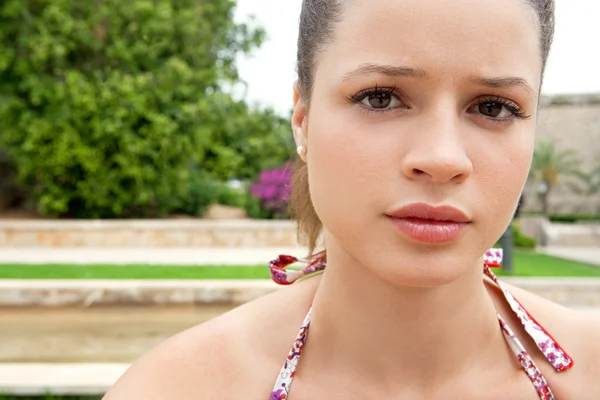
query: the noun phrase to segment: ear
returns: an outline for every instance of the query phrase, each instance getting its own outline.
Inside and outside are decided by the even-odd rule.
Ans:
[[[292,128],[295,142],[297,146],[304,146],[306,149],[308,145],[307,128],[307,116],[308,110],[304,101],[301,97],[299,92],[298,81],[294,82],[294,107],[292,117]]]

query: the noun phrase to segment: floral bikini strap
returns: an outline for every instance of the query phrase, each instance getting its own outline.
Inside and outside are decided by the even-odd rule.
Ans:
[[[533,339],[537,346],[548,361],[558,372],[562,372],[572,368],[574,364],[573,360],[559,344],[550,334],[524,307],[506,288],[498,279],[488,266],[484,265],[484,273],[494,281],[501,290],[506,300],[513,312],[520,321],[527,334]]]
[[[533,339],[540,350],[555,369],[560,372],[570,369],[574,364],[572,359],[566,352],[554,339],[543,326],[536,321],[529,313],[514,297],[497,278],[490,268],[502,267],[503,249],[491,249],[483,256],[484,266],[484,274],[494,281],[501,290],[510,307],[521,323],[528,335]],[[322,271],[326,268],[326,252],[317,253],[311,260],[298,259],[292,256],[282,255],[269,263],[272,280],[281,285],[290,285],[304,277]],[[286,269],[291,265],[298,262],[308,265],[303,269]]]
[[[309,259],[300,259],[293,256],[285,255],[280,255],[277,259],[270,262],[269,267],[271,274],[272,280],[278,284],[283,285],[290,285],[302,278],[317,272],[323,271],[326,267],[326,252],[321,252]],[[484,256],[484,265],[486,269],[499,267],[502,265],[503,249],[490,249]],[[298,262],[308,265],[303,269],[287,269],[289,266]]]
[[[326,266],[326,258],[325,251],[316,255],[312,260],[300,259],[292,256],[284,255],[280,255],[277,259],[270,262],[269,267],[271,275],[273,281],[280,285],[290,285],[302,278],[317,272],[323,271]],[[309,264],[302,270],[287,269],[287,267],[298,262]]]

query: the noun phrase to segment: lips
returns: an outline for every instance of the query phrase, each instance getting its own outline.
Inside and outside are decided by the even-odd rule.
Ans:
[[[404,234],[415,241],[433,244],[438,244],[450,242],[456,240],[471,220],[464,212],[456,208],[449,206],[440,206],[436,207],[423,203],[417,203],[406,206],[387,214],[386,215],[397,229]]]
[[[411,218],[427,220],[451,222],[466,223],[470,222],[470,218],[465,213],[458,209],[450,206],[440,206],[436,207],[423,203],[416,203],[401,208],[390,213],[388,216],[396,218]]]

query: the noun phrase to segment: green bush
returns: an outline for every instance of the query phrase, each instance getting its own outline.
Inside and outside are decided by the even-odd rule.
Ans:
[[[537,247],[537,241],[536,239],[526,235],[522,232],[521,228],[517,220],[512,220],[511,224],[513,239],[513,245],[517,248],[521,248],[532,249]],[[502,247],[502,239],[501,239],[493,246],[498,248]]]
[[[523,211],[520,213],[520,217],[542,217],[543,215],[543,213],[538,211]]]
[[[578,221],[580,219],[576,216],[572,215],[552,215],[548,218],[551,222],[564,223],[574,223]]]
[[[226,184],[222,184],[218,190],[215,203],[217,204],[234,207],[240,208],[244,209],[246,207],[247,197],[246,192],[241,188],[239,189],[233,188]]]
[[[520,248],[536,248],[537,244],[536,239],[526,235],[523,233],[519,224],[517,221],[513,221],[511,224],[513,235],[513,242],[515,247]]]
[[[573,214],[553,214],[548,217],[549,221],[557,223],[565,223],[590,222],[595,222],[600,221],[600,214],[579,214],[575,213]],[[524,212],[521,216],[528,217],[542,217],[544,214],[537,212]]]
[[[561,223],[570,223],[585,222],[589,222],[600,221],[600,215],[576,214],[557,214],[549,216],[549,220],[552,222]]]
[[[268,210],[264,210],[259,199],[254,196],[248,191],[246,193],[246,198],[245,209],[247,214],[250,218],[257,219],[273,219]]]
[[[243,187],[239,189],[231,187],[225,182],[220,181],[213,178],[208,174],[199,172],[192,175],[189,193],[186,198],[181,211],[187,214],[200,217],[203,217],[210,206],[214,204],[218,204],[246,209],[249,198],[247,194],[247,190]]]
[[[190,190],[203,191],[197,187],[191,190],[191,170],[201,169],[219,179],[253,177],[266,167],[277,165],[292,152],[287,120],[268,110],[251,109],[242,101],[235,100],[224,90],[237,83],[236,56],[260,44],[264,32],[233,22],[234,0],[212,0],[208,2],[193,0],[104,0],[100,2],[65,0],[3,0],[0,4],[0,146],[5,148],[18,169],[18,182],[40,213],[46,216],[64,216],[81,218],[148,217],[166,215],[185,206]],[[202,210],[201,196],[196,192],[196,210]]]
[[[514,240],[514,246],[518,248],[530,248],[528,249],[536,248],[537,244],[537,240],[533,238],[523,234],[518,234],[520,235],[515,235]]]
[[[193,177],[190,182],[189,193],[182,207],[182,211],[187,214],[199,217],[203,217],[205,214],[209,206],[215,203],[217,199],[217,192],[219,189],[219,183],[213,180],[207,179],[205,178]]]

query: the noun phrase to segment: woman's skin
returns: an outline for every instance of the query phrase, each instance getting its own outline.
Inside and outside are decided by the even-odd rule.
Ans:
[[[314,308],[308,337],[289,399],[538,399],[535,390],[503,338],[496,316],[496,310],[508,321],[539,366],[558,399],[595,399],[600,391],[600,322],[512,287],[513,293],[575,360],[575,368],[556,374],[521,328],[494,285],[482,273],[482,255],[499,238],[510,221],[527,178],[534,146],[542,65],[536,14],[521,0],[401,0],[353,0],[338,23],[334,41],[319,55],[310,105],[295,89],[293,127],[296,144],[306,146],[312,200],[325,229],[328,265],[325,273],[243,306],[223,316],[173,337],[138,361],[106,396],[106,400],[155,399],[268,399],[285,357],[311,304]],[[442,244],[423,244],[401,233],[385,215],[394,210],[415,202],[457,207],[472,219],[457,240]]]

